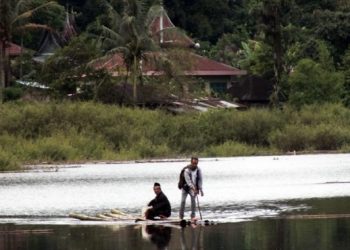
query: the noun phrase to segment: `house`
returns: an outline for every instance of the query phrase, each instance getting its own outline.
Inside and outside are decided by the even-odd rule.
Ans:
[[[158,13],[153,19],[149,26],[151,33],[151,35],[155,42],[158,43],[162,50],[157,52],[149,52],[144,55],[149,60],[143,60],[140,66],[143,76],[155,76],[164,75],[165,73],[163,69],[159,68],[155,62],[154,58],[160,58],[168,53],[167,48],[187,48],[186,56],[186,60],[191,62],[192,65],[182,71],[182,75],[196,77],[205,80],[206,84],[206,91],[209,93],[225,93],[240,76],[246,75],[246,71],[216,61],[200,55],[195,52],[195,49],[201,46],[177,28],[171,21],[163,7],[162,6]],[[121,76],[126,74],[126,68],[121,54],[115,54],[97,61],[93,66],[97,69],[105,68],[113,76]]]

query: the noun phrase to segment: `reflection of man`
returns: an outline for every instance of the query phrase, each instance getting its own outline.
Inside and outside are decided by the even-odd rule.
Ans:
[[[145,214],[146,219],[150,219],[152,220],[156,217],[165,218],[169,217],[171,214],[171,206],[169,201],[165,194],[162,192],[161,187],[159,183],[154,183],[154,187],[153,188],[156,195],[154,199],[149,202],[148,206],[149,206]]]
[[[165,249],[168,245],[170,241],[171,237],[171,228],[169,227],[160,226],[152,225],[147,225],[146,227],[146,231],[149,236],[150,241],[156,245],[157,247],[157,249]]]
[[[203,244],[203,240],[202,227],[197,228],[193,227],[195,228],[188,227],[188,228],[181,230],[181,234],[180,238],[181,242],[181,250],[188,250],[199,249],[203,249],[202,242]],[[186,241],[186,237],[188,241],[190,242]],[[185,232],[186,230],[186,234]]]

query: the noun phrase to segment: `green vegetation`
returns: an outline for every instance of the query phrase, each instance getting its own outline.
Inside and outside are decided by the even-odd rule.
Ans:
[[[338,104],[318,105],[305,106],[300,112],[287,107],[283,110],[253,109],[247,111],[225,110],[217,110],[204,113],[193,113],[174,116],[163,111],[153,111],[140,109],[126,108],[89,102],[70,102],[58,103],[50,102],[48,103],[7,103],[0,106],[1,117],[0,122],[0,170],[17,169],[20,165],[25,163],[90,161],[88,160],[123,160],[188,156],[192,154],[197,154],[204,157],[248,155],[262,155],[284,153],[291,151],[337,150],[341,152],[349,148],[350,142],[350,110]]]

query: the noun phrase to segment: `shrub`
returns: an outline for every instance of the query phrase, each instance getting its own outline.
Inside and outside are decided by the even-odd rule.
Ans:
[[[297,125],[287,125],[284,129],[275,131],[270,134],[269,139],[270,146],[277,148],[285,152],[292,151],[302,151],[310,147],[312,138],[311,139],[310,131],[307,126]]]
[[[311,129],[313,130],[312,131],[312,143],[313,147],[317,150],[336,150],[340,148],[344,145],[350,143],[350,130],[346,128],[344,128],[337,126],[331,125],[321,124]]]
[[[23,95],[23,89],[18,87],[8,87],[3,90],[3,99],[5,102],[8,101],[12,101],[20,99]]]
[[[248,145],[246,144],[233,141],[228,141],[220,145],[211,146],[207,149],[205,150],[204,155],[210,157],[218,157],[237,156],[244,156],[259,155],[273,152],[272,150],[265,148],[258,147],[254,145]]]
[[[0,171],[10,171],[19,170],[20,168],[20,166],[17,160],[14,156],[7,153],[1,150],[1,147],[0,150]]]
[[[310,59],[301,59],[297,65],[294,72],[291,75],[289,79],[290,90],[289,97],[289,103],[293,106],[299,108],[304,105],[318,103],[325,103],[340,102],[343,92],[344,77],[342,73],[329,71],[329,70],[324,68],[319,64]]]

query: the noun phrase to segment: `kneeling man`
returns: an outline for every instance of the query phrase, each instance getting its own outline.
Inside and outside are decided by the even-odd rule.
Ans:
[[[164,219],[171,215],[171,206],[169,201],[165,194],[162,192],[161,187],[159,183],[154,183],[154,185],[153,189],[156,196],[154,199],[149,202],[147,211],[145,213],[145,218],[147,219],[154,220],[156,216],[157,217],[161,217],[159,218]]]

